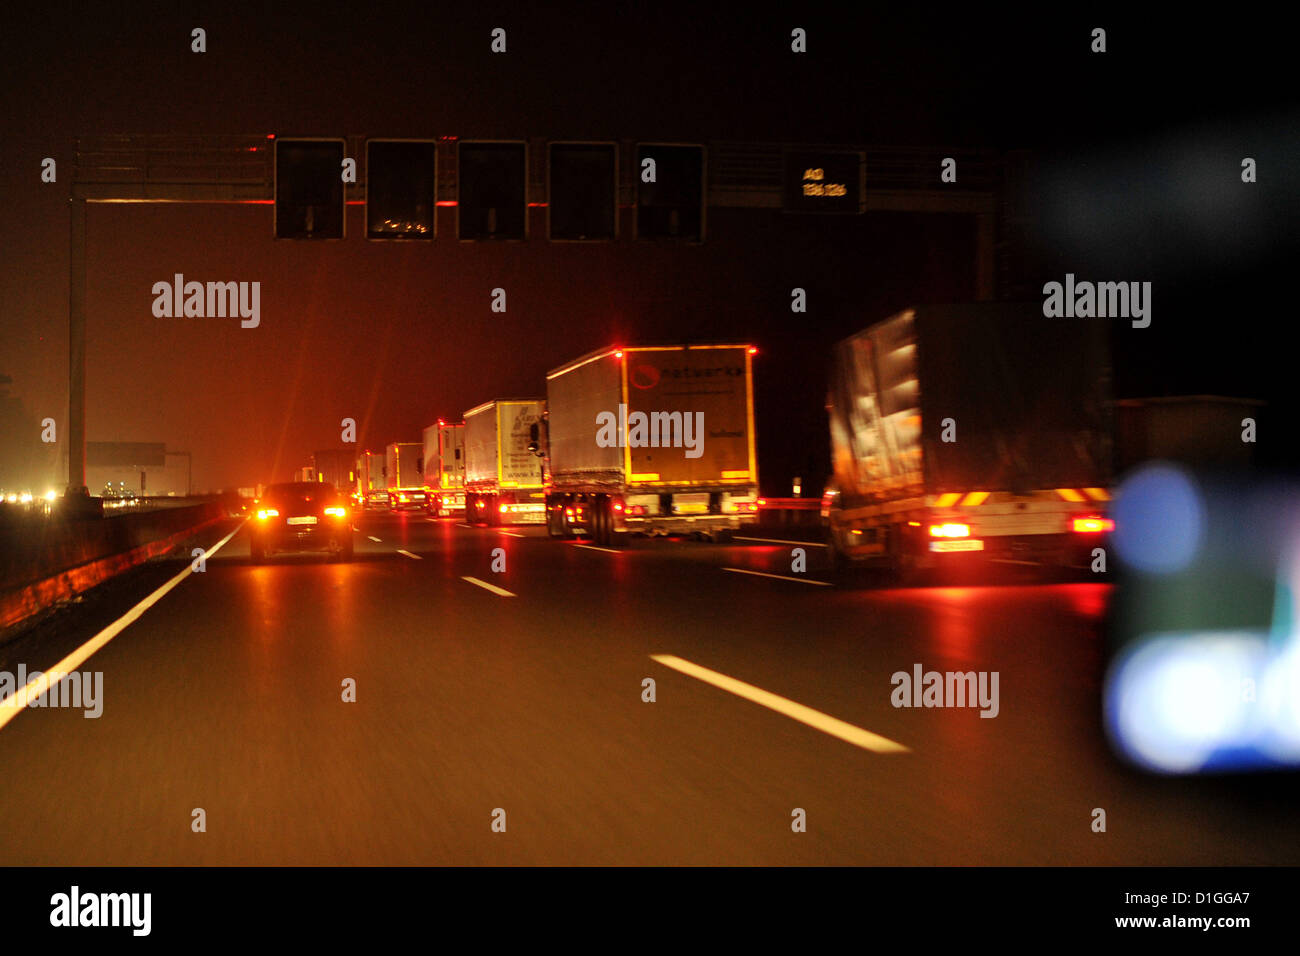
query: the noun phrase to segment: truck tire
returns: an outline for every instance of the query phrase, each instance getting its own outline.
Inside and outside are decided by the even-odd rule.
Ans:
[[[601,495],[601,514],[602,546],[611,547],[614,542],[614,522],[613,499],[608,495]]]
[[[563,500],[557,496],[548,496],[546,500],[546,519],[548,535],[554,539],[562,539],[566,537],[563,515]]]

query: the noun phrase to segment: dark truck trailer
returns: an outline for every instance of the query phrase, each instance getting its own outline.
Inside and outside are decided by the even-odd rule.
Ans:
[[[355,483],[355,461],[353,452],[345,450],[323,450],[314,452],[312,458],[312,465],[317,482],[328,485],[346,494],[350,493]]]
[[[832,555],[838,564],[866,563],[888,566],[908,575],[980,559],[1019,564],[1088,565],[1109,529],[1109,366],[1107,320],[1046,318],[1039,303],[976,303],[907,309],[839,343],[834,349],[829,401],[833,481],[822,503]]]

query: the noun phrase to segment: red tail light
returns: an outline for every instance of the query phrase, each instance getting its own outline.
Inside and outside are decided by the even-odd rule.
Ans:
[[[1086,516],[1073,518],[1073,531],[1077,533],[1095,533],[1110,532],[1114,530],[1114,524],[1113,520],[1097,516]]]
[[[933,537],[957,538],[970,536],[970,528],[968,524],[953,522],[948,522],[943,524],[929,525],[929,534]]]

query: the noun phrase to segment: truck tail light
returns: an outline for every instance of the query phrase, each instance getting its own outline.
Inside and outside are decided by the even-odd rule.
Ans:
[[[931,537],[952,538],[958,538],[970,536],[970,528],[968,524],[953,522],[948,522],[941,524],[929,525],[929,533]]]
[[[342,507],[328,507],[324,509],[324,513],[328,516],[332,516],[342,518],[346,517],[347,511]]]
[[[646,514],[646,510],[645,506],[639,505],[634,505],[626,507],[626,514],[633,516],[643,516]]]
[[[1114,530],[1114,524],[1113,520],[1094,515],[1074,518],[1072,523],[1073,531],[1077,533],[1095,533],[1110,532]]]
[[[279,517],[278,509],[268,508],[266,509],[259,509],[257,512],[257,518],[260,520],[265,520],[271,517]]]

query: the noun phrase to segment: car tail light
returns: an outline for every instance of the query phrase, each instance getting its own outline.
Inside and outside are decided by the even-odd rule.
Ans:
[[[271,517],[278,517],[279,513],[278,510],[271,508],[257,510],[257,516],[259,520],[264,520]]]
[[[1074,533],[1094,533],[1109,532],[1114,530],[1114,524],[1113,520],[1094,515],[1074,518],[1072,524]]]
[[[622,502],[614,502],[613,507],[615,511],[624,511],[624,506]]]
[[[933,537],[958,538],[970,536],[970,528],[968,524],[951,522],[934,525],[929,526],[929,535]]]
[[[338,517],[342,518],[346,517],[347,511],[342,507],[328,507],[323,510],[326,515]]]

